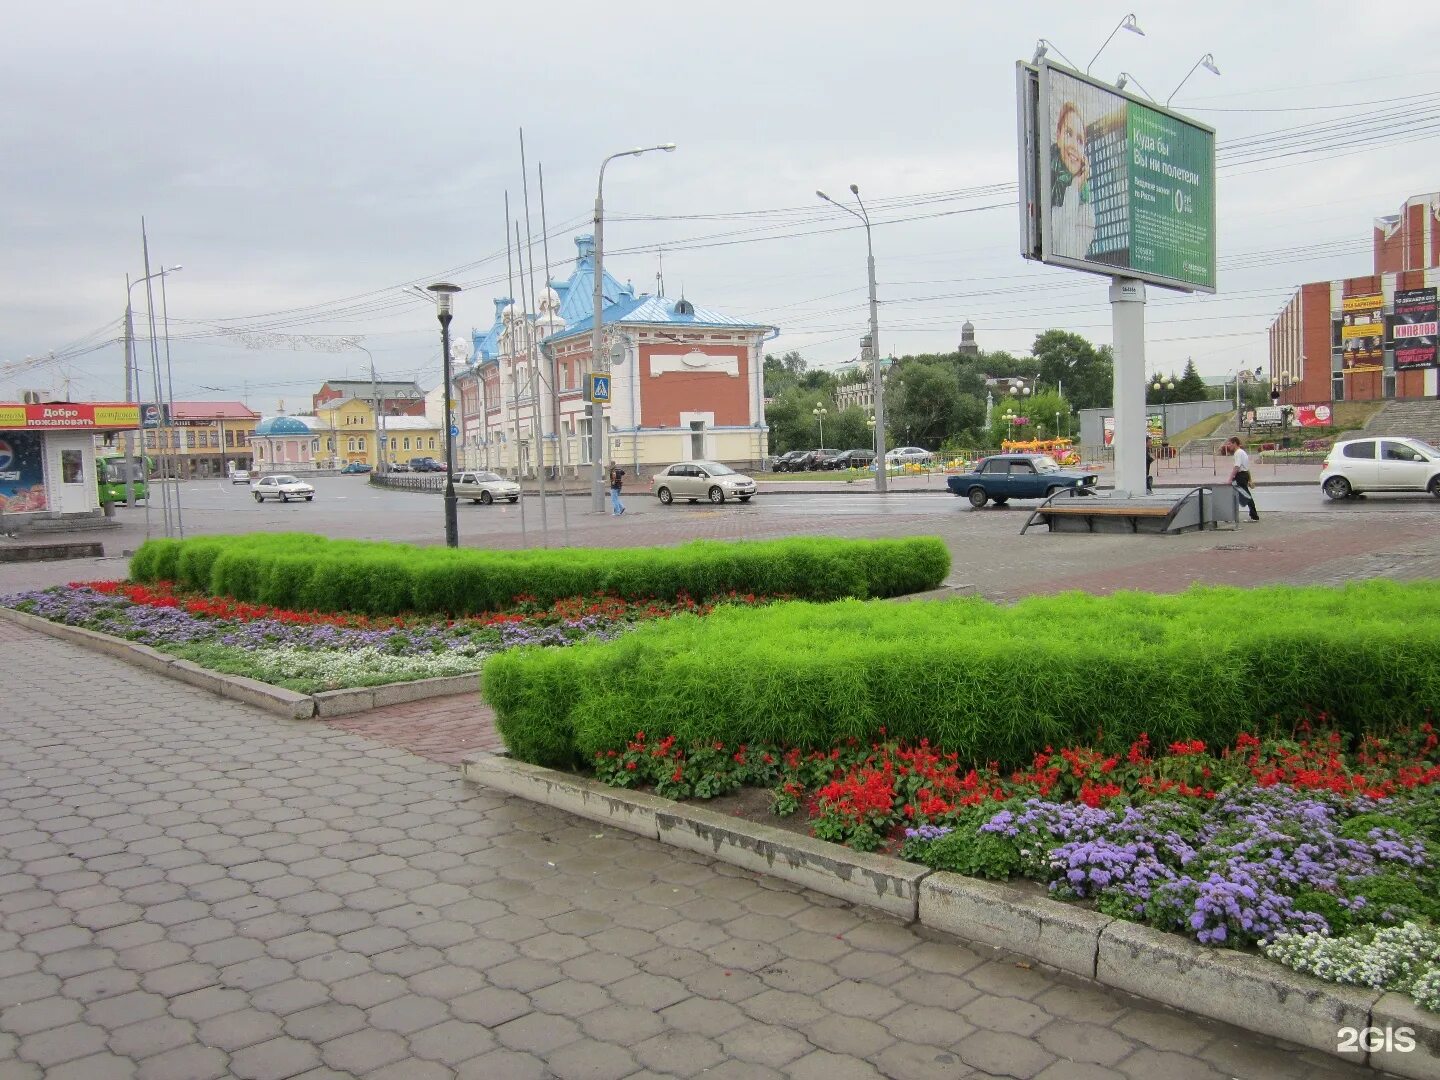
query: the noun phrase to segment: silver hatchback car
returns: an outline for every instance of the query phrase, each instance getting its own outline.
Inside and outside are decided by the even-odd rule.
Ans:
[[[693,504],[704,498],[715,504],[720,504],[731,498],[747,503],[756,493],[756,483],[751,477],[739,473],[722,463],[707,461],[687,461],[674,464],[654,476],[651,482],[652,489],[662,504],[669,505],[676,499],[684,499]]]
[[[1440,498],[1440,449],[1421,439],[1401,436],[1381,436],[1342,441],[1335,444],[1325,459],[1321,475],[1321,487],[1326,496],[1336,500],[1367,492],[1427,492]]]

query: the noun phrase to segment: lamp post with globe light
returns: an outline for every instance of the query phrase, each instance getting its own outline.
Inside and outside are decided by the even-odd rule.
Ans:
[[[828,410],[821,402],[817,402],[816,407],[812,409],[812,413],[817,419],[819,426],[819,448],[824,449],[823,428],[823,419],[828,414]]]

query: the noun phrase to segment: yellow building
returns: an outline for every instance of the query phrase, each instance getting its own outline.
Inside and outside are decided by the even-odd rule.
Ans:
[[[413,457],[432,457],[443,461],[444,445],[440,421],[422,416],[390,415],[381,418],[381,431],[378,439],[373,404],[365,399],[356,397],[335,400],[321,405],[310,422],[313,433],[321,438],[323,446],[332,448],[337,468],[358,460],[377,468],[380,460],[376,452],[382,438],[385,444],[385,460],[387,464],[406,463]]]

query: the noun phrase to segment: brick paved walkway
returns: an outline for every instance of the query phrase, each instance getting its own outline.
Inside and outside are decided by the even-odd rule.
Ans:
[[[321,723],[291,723],[9,625],[0,625],[0,648],[21,660],[10,667],[0,726],[0,1077],[55,1080],[374,1077],[719,1077],[1042,1077],[1049,1080],[1363,1077],[1371,1074],[997,957],[925,937],[884,917],[523,802],[465,788],[450,768]]]

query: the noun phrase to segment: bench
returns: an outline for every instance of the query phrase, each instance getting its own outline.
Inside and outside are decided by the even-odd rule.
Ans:
[[[1129,520],[1133,532],[1139,532],[1139,519],[1157,518],[1162,519],[1169,517],[1173,509],[1171,505],[1079,506],[1060,506],[1053,505],[1039,508],[1034,515],[1047,518],[1056,517],[1077,517],[1086,519],[1089,531],[1094,532],[1094,518],[1099,517],[1123,518]]]

